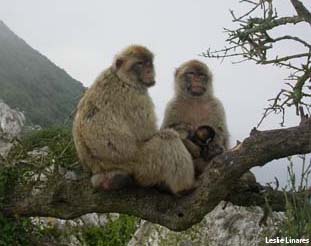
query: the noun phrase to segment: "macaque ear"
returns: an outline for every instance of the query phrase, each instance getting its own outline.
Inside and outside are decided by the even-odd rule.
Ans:
[[[125,61],[121,58],[117,58],[115,62],[115,69],[117,70],[121,67],[124,62]]]

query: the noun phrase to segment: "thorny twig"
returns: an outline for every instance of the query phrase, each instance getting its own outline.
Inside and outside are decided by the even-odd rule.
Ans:
[[[294,106],[296,110],[296,114],[299,115],[299,107],[302,107],[309,112],[311,107],[310,96],[311,98],[311,85],[309,84],[311,76],[311,45],[308,41],[296,36],[287,35],[276,37],[270,36],[270,31],[284,25],[303,23],[307,23],[311,24],[311,14],[305,6],[298,0],[291,0],[292,7],[296,10],[297,16],[287,16],[279,17],[277,12],[273,5],[273,1],[269,0],[259,0],[255,1],[245,0],[240,0],[241,3],[251,4],[250,9],[240,16],[236,16],[234,11],[230,10],[234,22],[240,24],[235,30],[224,29],[228,36],[227,40],[228,46],[223,49],[217,50],[213,50],[209,49],[201,55],[205,57],[212,58],[221,58],[221,61],[229,57],[239,59],[233,62],[234,64],[246,61],[253,61],[264,66],[270,64],[286,68],[290,71],[289,79],[292,83],[283,83],[290,89],[283,89],[278,93],[276,97],[269,100],[271,103],[266,107],[263,115],[258,124],[259,127],[265,118],[272,113],[281,114],[282,119],[280,123],[284,126],[286,108]],[[301,45],[305,50],[300,53],[292,54],[280,54],[276,56],[272,54],[273,48],[282,42],[294,42]]]

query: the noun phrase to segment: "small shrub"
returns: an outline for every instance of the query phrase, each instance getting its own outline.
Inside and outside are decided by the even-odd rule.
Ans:
[[[85,228],[82,233],[82,236],[86,244],[92,246],[121,246],[126,245],[132,237],[135,232],[137,228],[137,219],[133,217],[125,215],[121,215],[118,219],[110,222],[103,227],[93,227]]]
[[[293,192],[291,197],[288,197],[285,192],[286,206],[286,218],[283,224],[279,228],[279,232],[280,236],[285,237],[290,237],[295,239],[306,238],[311,239],[311,214],[310,191],[309,182],[311,170],[311,160],[307,166],[307,161],[306,156],[299,156],[302,161],[302,170],[301,177],[298,183],[293,168],[293,160],[289,159],[290,163],[288,168],[289,180],[287,190]],[[301,194],[304,197],[301,200]]]

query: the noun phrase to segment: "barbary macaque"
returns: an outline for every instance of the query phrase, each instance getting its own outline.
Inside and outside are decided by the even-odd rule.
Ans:
[[[78,155],[82,164],[91,170],[93,175],[91,181],[94,187],[106,191],[127,187],[132,182],[142,186],[154,186],[163,185],[169,188],[171,192],[176,194],[194,188],[194,168],[192,159],[176,131],[172,129],[157,130],[156,119],[153,103],[148,93],[148,88],[155,84],[155,74],[153,62],[153,55],[147,48],[137,45],[131,45],[115,57],[113,64],[101,73],[92,86],[88,89],[79,103],[73,125],[73,136]]]
[[[199,176],[204,170],[210,160],[217,155],[228,149],[229,145],[229,135],[224,108],[220,100],[214,96],[213,87],[213,78],[212,73],[206,64],[197,60],[191,60],[182,64],[175,72],[175,96],[167,105],[164,118],[161,129],[173,128],[178,132],[183,140],[184,144],[192,155],[194,161],[196,176]],[[189,134],[199,131],[203,126],[207,126],[215,132],[207,145],[208,147],[206,150],[198,149],[196,142],[188,138]],[[247,172],[241,178],[254,181],[255,177],[251,172]]]
[[[213,91],[213,77],[209,68],[203,63],[197,60],[191,60],[181,65],[175,72],[175,97],[168,103],[165,113],[162,129],[171,128],[175,129],[180,135],[183,140],[186,147],[192,155],[194,159],[202,158],[208,160],[225,150],[228,149],[229,139],[229,134],[227,126],[224,108],[220,100],[215,97]],[[209,126],[215,133],[213,138],[208,145],[208,152],[202,156],[202,152],[197,150],[196,146],[186,137],[192,132],[196,132],[201,126]]]

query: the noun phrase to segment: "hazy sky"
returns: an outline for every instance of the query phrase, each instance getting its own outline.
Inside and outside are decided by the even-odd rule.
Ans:
[[[13,0],[0,0],[0,18],[18,35],[34,48],[46,56],[57,65],[63,68],[73,77],[79,80],[86,86],[90,85],[101,70],[110,65],[114,55],[129,44],[143,44],[152,50],[155,54],[155,63],[157,74],[157,85],[151,89],[151,95],[155,103],[160,124],[166,104],[173,94],[173,72],[181,63],[189,59],[198,58],[207,63],[211,68],[214,74],[215,95],[222,100],[226,110],[232,145],[233,146],[237,139],[242,140],[249,135],[250,130],[258,123],[268,99],[277,94],[288,74],[286,70],[281,70],[272,66],[266,67],[256,65],[251,62],[233,65],[230,60],[222,62],[197,56],[208,48],[220,48],[224,46],[226,37],[223,31],[223,27],[232,27],[231,16],[228,9],[236,10],[239,14],[246,12],[248,5],[240,4],[238,0],[221,0],[217,1],[199,0],[137,0],[125,1],[117,0],[113,1],[97,0],[90,1],[72,0],[63,1],[59,0],[50,1],[30,0],[25,1]],[[267,182],[272,180],[274,176],[278,176],[283,184],[286,179],[286,169],[287,161],[283,160],[255,170],[258,180],[262,182]],[[279,10],[279,14],[295,14],[288,0],[273,0]],[[310,27],[306,25],[297,24],[294,31],[298,35],[311,40]],[[266,121],[260,129],[265,129],[278,127],[279,118],[275,117]],[[299,119],[293,114],[288,116],[286,126],[296,125]],[[290,51],[294,52],[300,49],[294,45],[286,44],[279,51]],[[279,35],[286,35],[287,29],[279,29]],[[303,1],[310,9],[310,0]]]

